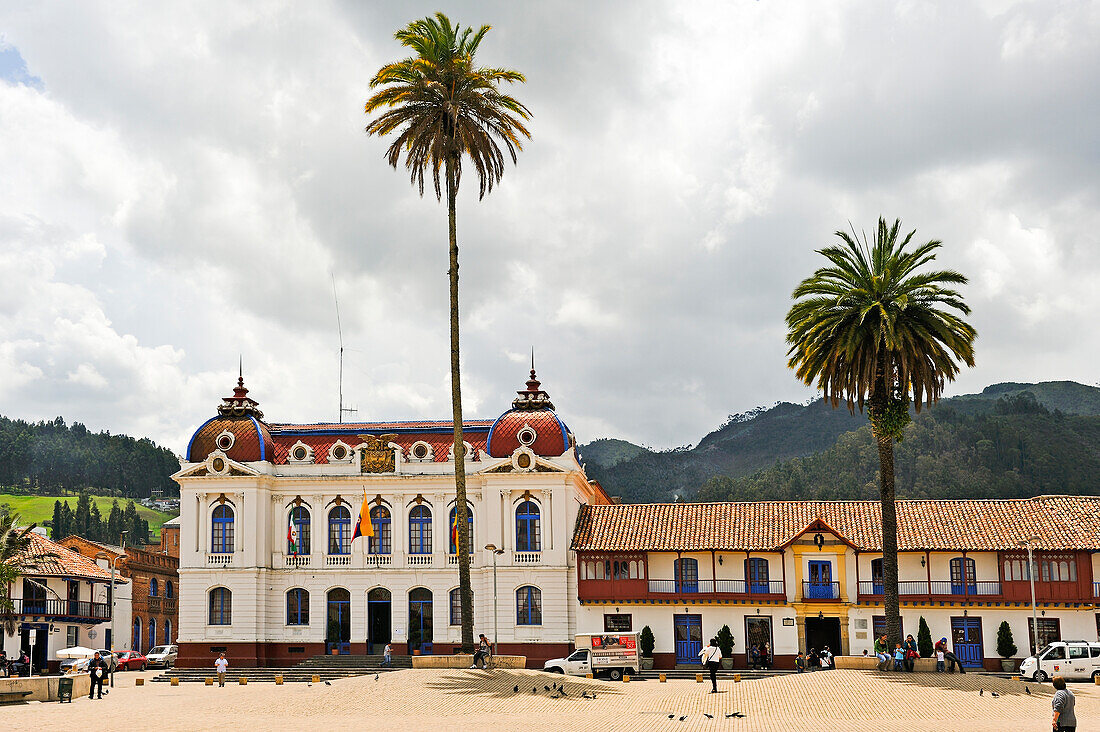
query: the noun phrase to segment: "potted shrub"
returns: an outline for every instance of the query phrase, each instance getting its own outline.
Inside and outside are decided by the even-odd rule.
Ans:
[[[934,647],[929,627],[924,617],[920,616],[917,640],[918,650],[922,658],[931,658],[934,653]]]
[[[650,627],[647,625],[641,630],[639,641],[641,657],[640,661],[642,670],[652,670],[654,666],[653,653],[655,645],[655,639]]]
[[[734,644],[734,639],[731,631],[728,625],[724,625],[719,631],[716,637],[722,656],[721,664],[723,669],[731,669],[733,664],[733,660],[732,656]]]
[[[997,652],[1002,658],[1001,664],[1003,671],[1009,672],[1015,669],[1015,661],[1012,657],[1016,655],[1018,649],[1014,642],[1012,631],[1007,621],[1002,621],[998,629],[997,638]]]

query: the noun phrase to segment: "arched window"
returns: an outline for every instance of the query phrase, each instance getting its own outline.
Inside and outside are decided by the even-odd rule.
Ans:
[[[541,600],[541,592],[538,588],[531,586],[523,586],[516,591],[517,605],[517,625],[542,625]]]
[[[287,625],[300,626],[309,624],[309,593],[303,589],[298,588],[287,591]]]
[[[686,593],[691,593],[698,592],[698,561],[693,558],[683,558],[674,560],[674,570],[677,592]]]
[[[209,625],[231,625],[231,615],[232,595],[229,589],[222,587],[218,587],[211,590],[209,594]]]
[[[958,557],[950,560],[951,594],[963,595],[968,594],[977,594],[975,559]],[[964,576],[964,566],[965,568],[965,579]]]
[[[172,644],[172,623],[171,619],[166,619],[164,629],[164,644]]]
[[[288,554],[295,555],[310,555],[310,512],[305,506],[297,506],[290,511],[290,524],[288,530]]]
[[[133,634],[131,647],[138,650],[141,646],[142,624],[141,619],[135,616],[133,622]]]
[[[373,527],[374,536],[368,538],[368,553],[375,554],[389,555],[392,551],[391,518],[389,510],[385,507],[379,505],[370,509],[370,516]]]
[[[156,641],[156,620],[152,618],[149,621],[149,629],[147,646],[146,651],[152,648]],[[135,650],[139,650],[137,647]]]
[[[432,554],[432,518],[431,511],[426,505],[419,505],[414,507],[410,513],[409,524],[409,554]]]
[[[539,507],[533,501],[525,501],[516,508],[516,550],[523,552],[536,552],[541,551],[541,531]]]
[[[149,589],[149,593],[148,593],[150,597],[155,597],[158,595],[159,587],[157,578],[153,577],[150,580]]]
[[[165,598],[174,598],[174,585],[171,580],[167,580],[165,584]]]
[[[234,513],[231,506],[223,504],[214,508],[212,516],[212,532],[211,553],[232,553],[234,549]]]
[[[461,593],[459,587],[451,590],[449,595],[450,617],[449,625],[454,626],[461,625]]]
[[[765,594],[769,592],[769,569],[768,560],[764,558],[751,558],[746,560],[746,577],[750,593],[756,593]]]
[[[329,554],[338,555],[350,554],[351,526],[351,515],[349,509],[342,504],[331,509],[329,513]]]
[[[457,506],[450,509],[449,520],[449,554],[458,554],[457,543],[458,539],[457,532]],[[467,509],[467,515],[468,533],[471,552],[473,548],[473,510],[468,506]]]

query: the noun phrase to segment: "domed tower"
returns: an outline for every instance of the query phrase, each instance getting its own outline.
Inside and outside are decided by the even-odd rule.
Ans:
[[[494,458],[510,457],[519,447],[526,447],[540,457],[559,457],[573,447],[573,437],[567,427],[554,412],[555,408],[546,391],[542,390],[533,363],[525,390],[518,391],[511,408],[495,420],[488,433],[486,451]]]
[[[240,462],[272,461],[274,457],[274,444],[268,428],[256,401],[247,396],[249,390],[245,388],[242,374],[232,396],[225,397],[217,409],[218,415],[205,423],[198,429],[189,442],[186,455],[188,462],[202,462],[213,452],[219,450],[232,460]]]

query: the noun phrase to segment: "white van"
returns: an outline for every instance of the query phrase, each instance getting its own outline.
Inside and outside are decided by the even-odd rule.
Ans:
[[[1045,681],[1055,676],[1061,676],[1066,679],[1100,679],[1100,642],[1079,641],[1071,640],[1054,642],[1046,646],[1035,656],[1029,657],[1022,662],[1020,668],[1020,676],[1039,682]]]

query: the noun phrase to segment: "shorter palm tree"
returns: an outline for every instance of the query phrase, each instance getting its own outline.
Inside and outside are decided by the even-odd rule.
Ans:
[[[17,579],[33,567],[26,554],[31,542],[30,534],[36,526],[19,527],[19,516],[15,513],[0,514],[0,626],[7,635],[14,636],[18,629],[15,612],[14,602],[11,596],[11,589]]]

